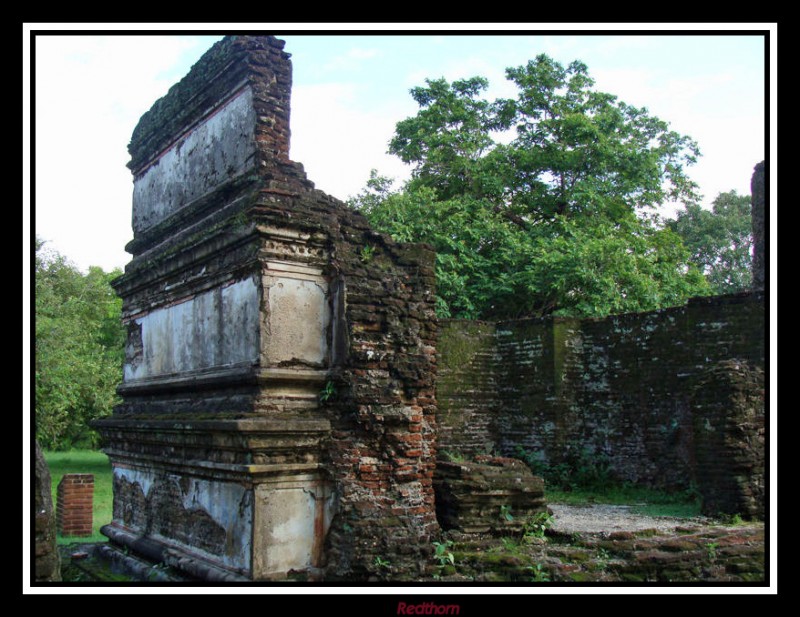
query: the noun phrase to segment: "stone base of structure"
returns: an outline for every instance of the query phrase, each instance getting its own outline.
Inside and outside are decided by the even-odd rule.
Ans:
[[[477,456],[474,462],[437,462],[434,478],[437,517],[443,529],[454,529],[469,533],[497,533],[520,532],[529,518],[539,513],[547,512],[542,478],[533,475],[528,467],[522,461],[505,457]]]
[[[140,420],[116,418],[104,420],[100,426],[107,444],[106,450],[113,464],[114,502],[113,521],[102,530],[112,541],[152,560],[158,560],[204,580],[263,580],[284,578],[291,572],[315,571],[322,566],[324,540],[335,506],[331,482],[321,468],[316,454],[321,439],[330,431],[326,420],[289,418],[189,419]]]

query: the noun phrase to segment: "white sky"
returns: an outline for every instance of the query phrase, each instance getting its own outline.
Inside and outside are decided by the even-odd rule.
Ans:
[[[521,65],[542,52],[565,64],[578,58],[587,64],[598,89],[611,92],[627,103],[645,108],[699,143],[703,157],[688,173],[699,183],[707,205],[719,192],[733,189],[748,194],[753,166],[765,157],[765,53],[763,37],[751,34],[674,34],[667,29],[658,35],[641,35],[641,25],[630,34],[580,33],[570,24],[572,34],[520,34],[521,25],[515,24],[512,31],[493,35],[458,36],[446,33],[342,35],[332,31],[322,36],[296,35],[297,27],[277,26],[268,30],[285,40],[294,68],[291,159],[303,163],[310,179],[321,189],[343,200],[362,189],[372,168],[399,179],[407,176],[409,168],[385,152],[396,122],[414,114],[417,108],[407,91],[430,78],[456,79],[480,74],[490,79],[489,97],[514,95],[514,88],[503,75],[505,67]],[[95,264],[107,269],[124,266],[130,259],[123,246],[132,238],[131,221],[132,176],[127,168],[127,144],[138,119],[221,36],[222,29],[210,35],[166,36],[152,30],[146,32],[113,36],[90,32],[36,35],[34,51],[35,123],[35,233],[83,269]]]

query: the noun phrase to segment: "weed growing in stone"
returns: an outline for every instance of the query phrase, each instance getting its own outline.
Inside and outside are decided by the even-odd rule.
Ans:
[[[375,556],[374,563],[374,565],[378,567],[380,569],[388,569],[391,565],[391,563],[387,560],[386,560],[379,556]]]
[[[504,550],[512,552],[518,550],[519,546],[518,541],[514,538],[505,536],[500,539]]]
[[[541,564],[537,564],[534,566],[528,566],[528,570],[530,571],[532,575],[530,579],[531,582],[549,582],[550,580],[548,573]]]
[[[610,553],[604,548],[599,548],[596,553],[595,560],[596,569],[600,570],[604,570],[606,569],[611,558]]]
[[[434,542],[433,545],[435,550],[434,557],[438,562],[440,566],[451,565],[455,565],[455,557],[451,550],[453,542],[449,540],[442,543],[438,542]]]
[[[461,454],[457,452],[447,451],[442,451],[441,455],[444,460],[451,462],[461,463],[466,461],[466,457]]]
[[[511,512],[511,506],[507,505],[500,505],[500,512],[501,520],[504,520],[510,522],[514,520],[514,516]]]
[[[371,261],[374,255],[375,247],[367,245],[362,248],[360,252],[360,258],[363,263],[367,263]]]
[[[706,547],[708,559],[712,562],[716,561],[717,555],[717,548],[719,547],[719,543],[714,542],[710,542],[706,544]]]
[[[732,515],[722,514],[718,515],[719,520],[725,525],[734,526],[745,525],[746,523],[740,514],[737,513]]]
[[[546,512],[540,512],[529,517],[525,522],[523,529],[523,538],[545,538],[546,530],[552,526],[552,516]]]
[[[336,393],[335,385],[332,381],[328,381],[323,389],[320,393],[319,398],[321,402],[326,402],[333,399],[335,397]]]
[[[158,572],[162,570],[166,570],[168,568],[167,563],[161,562],[151,566],[149,572],[147,576],[147,580],[155,580],[158,576]]]

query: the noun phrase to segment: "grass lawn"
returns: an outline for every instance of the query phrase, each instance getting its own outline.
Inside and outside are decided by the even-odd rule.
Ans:
[[[683,518],[695,517],[700,515],[701,504],[697,496],[690,491],[672,493],[636,486],[624,485],[622,486],[610,486],[600,490],[577,489],[570,491],[546,490],[546,498],[549,503],[558,503],[570,505],[600,504],[627,505],[633,506],[633,511],[640,514],[651,516],[665,516]]]
[[[101,452],[88,450],[75,450],[64,452],[44,452],[50,470],[51,478],[51,487],[54,510],[57,503],[57,486],[64,474],[73,473],[88,473],[94,475],[93,530],[93,535],[89,537],[62,537],[59,533],[57,540],[59,544],[67,544],[78,541],[85,542],[102,542],[108,539],[98,532],[100,527],[110,522],[112,518],[112,476],[111,467],[107,456]]]

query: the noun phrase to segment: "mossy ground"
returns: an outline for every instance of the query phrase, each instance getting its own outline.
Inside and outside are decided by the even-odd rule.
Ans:
[[[548,531],[545,538],[535,542],[528,542],[525,538],[495,537],[450,533],[455,564],[446,568],[432,565],[429,573],[432,580],[452,583],[483,582],[522,584],[567,583],[670,583],[749,582],[765,580],[764,557],[764,530],[762,524],[755,523],[736,527],[713,525],[697,528],[690,533],[658,532],[652,529],[612,534],[566,534]]]

